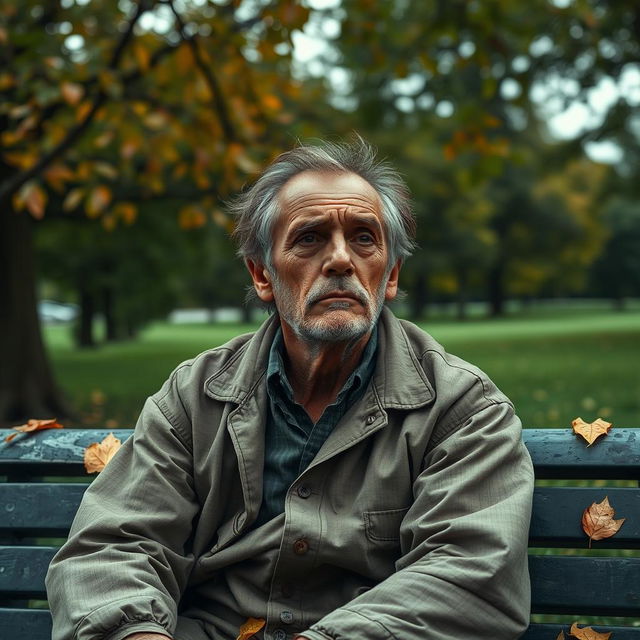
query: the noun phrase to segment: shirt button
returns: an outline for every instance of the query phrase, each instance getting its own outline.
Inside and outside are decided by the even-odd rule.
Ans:
[[[376,418],[376,414],[371,414],[367,416],[366,420],[366,424],[369,425],[373,424],[374,421],[375,423]]]
[[[287,624],[291,624],[293,621],[293,616],[292,612],[288,611],[282,611],[280,614],[280,619],[282,623]]]
[[[276,629],[273,633],[273,640],[285,640],[286,638],[286,633],[284,630],[280,629]]]
[[[299,539],[293,543],[293,550],[296,555],[303,555],[307,553],[309,549],[309,545],[306,539]]]
[[[308,486],[301,485],[297,487],[297,492],[298,496],[304,499],[307,499],[311,494],[311,490]]]

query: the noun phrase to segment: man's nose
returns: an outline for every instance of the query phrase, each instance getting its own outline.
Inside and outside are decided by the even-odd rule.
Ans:
[[[327,276],[344,275],[352,275],[354,270],[351,256],[349,249],[348,244],[344,238],[334,238],[327,246],[328,253],[323,265],[323,274]]]

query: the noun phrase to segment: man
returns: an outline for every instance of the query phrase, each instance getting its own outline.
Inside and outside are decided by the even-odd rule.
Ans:
[[[277,310],[254,335],[241,336],[178,367],[159,393],[148,400],[133,435],[88,490],[67,542],[52,563],[47,581],[56,640],[193,640],[245,638],[331,640],[407,640],[516,639],[526,626],[530,607],[526,554],[533,474],[512,405],[478,369],[454,357],[415,325],[397,319],[382,305],[396,297],[400,268],[413,247],[414,222],[405,185],[392,169],[375,161],[371,148],[361,142],[299,147],[279,157],[236,203],[237,237],[258,298]]]

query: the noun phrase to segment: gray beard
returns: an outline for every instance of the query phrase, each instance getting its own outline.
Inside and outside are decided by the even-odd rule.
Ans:
[[[340,276],[317,282],[311,289],[304,304],[304,312],[300,312],[290,292],[276,276],[273,281],[274,294],[279,315],[292,329],[300,339],[310,344],[355,342],[374,329],[384,305],[384,293],[386,286],[386,274],[373,300],[355,278]],[[304,316],[314,303],[325,295],[337,289],[356,295],[367,310],[367,315],[357,317],[347,322],[332,322],[325,318],[308,319]],[[337,301],[329,306],[330,309],[349,309],[350,303]]]

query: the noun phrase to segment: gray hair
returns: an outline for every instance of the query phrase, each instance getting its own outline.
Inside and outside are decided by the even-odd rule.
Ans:
[[[381,202],[383,219],[389,251],[389,268],[399,259],[403,260],[410,256],[415,246],[416,221],[412,211],[409,190],[399,173],[385,162],[376,160],[375,150],[358,135],[352,143],[340,143],[322,142],[316,145],[300,145],[280,155],[264,172],[252,186],[241,194],[228,208],[236,216],[236,225],[233,235],[239,245],[238,256],[271,267],[272,230],[280,212],[278,196],[285,184],[296,175],[305,171],[328,171],[336,173],[355,173],[368,182],[376,190]]]

